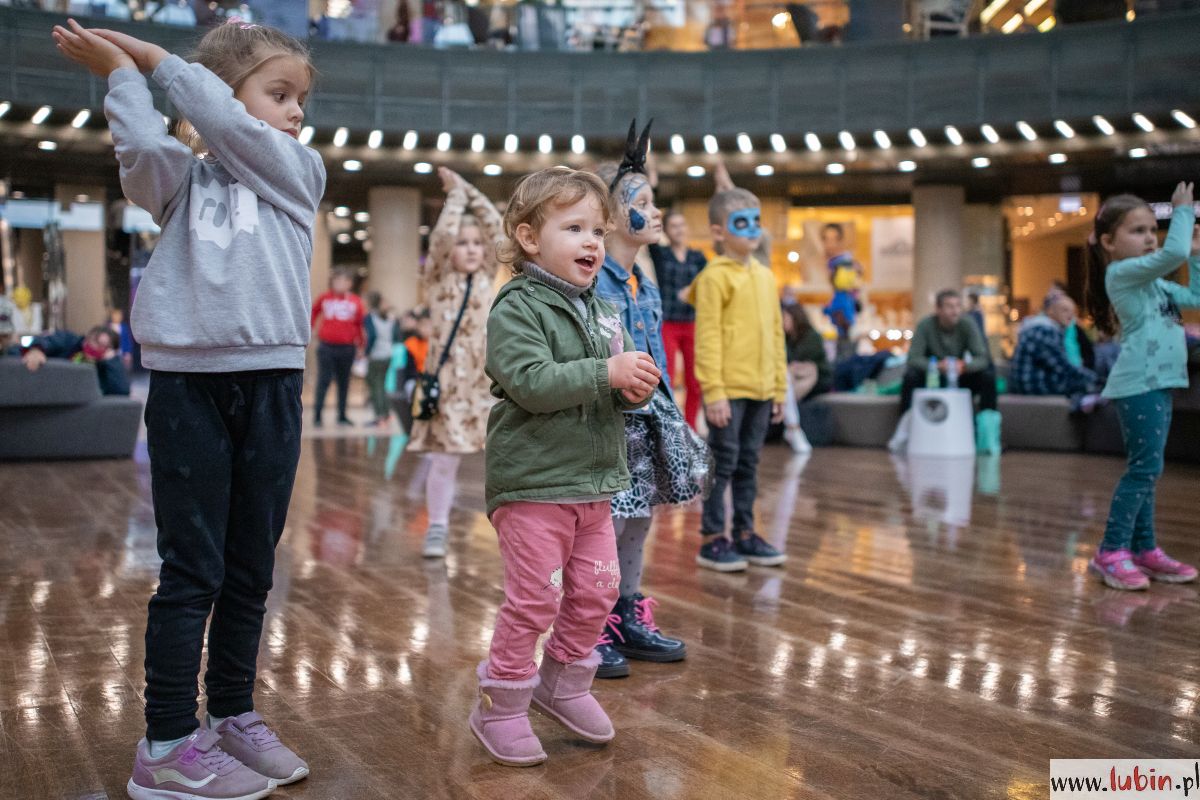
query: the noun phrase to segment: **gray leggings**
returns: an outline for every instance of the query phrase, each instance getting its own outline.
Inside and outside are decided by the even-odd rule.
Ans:
[[[620,565],[620,596],[627,597],[637,593],[640,587],[643,571],[643,553],[645,541],[650,529],[652,520],[647,516],[637,518],[614,518],[613,522],[616,535],[617,552]]]

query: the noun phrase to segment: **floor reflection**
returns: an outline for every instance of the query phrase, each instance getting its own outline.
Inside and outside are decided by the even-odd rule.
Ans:
[[[306,439],[264,629],[257,705],[314,766],[311,779],[276,794],[286,798],[505,797],[861,797],[1045,796],[1046,759],[1096,755],[1193,756],[1198,740],[1200,601],[1193,586],[1158,586],[1135,596],[1105,589],[1085,574],[1121,460],[1014,452],[995,459],[889,459],[875,450],[822,450],[803,458],[773,447],[764,452],[758,508],[763,535],[789,551],[788,567],[727,575],[699,571],[694,563],[700,514],[696,505],[658,513],[647,547],[646,589],[661,602],[656,616],[663,629],[688,641],[689,659],[679,664],[634,663],[633,676],[596,688],[620,733],[606,750],[582,747],[540,716],[534,723],[552,759],[538,770],[508,770],[488,763],[462,723],[475,694],[473,668],[486,651],[504,579],[492,528],[482,514],[482,459],[465,460],[447,560],[422,560],[424,460],[396,436]],[[142,644],[146,602],[156,582],[158,561],[146,463],[0,464],[5,500],[0,533],[0,797],[123,797],[131,746],[141,733]],[[1198,469],[1171,465],[1159,485],[1160,536],[1167,548],[1193,560],[1199,555],[1191,526]]]

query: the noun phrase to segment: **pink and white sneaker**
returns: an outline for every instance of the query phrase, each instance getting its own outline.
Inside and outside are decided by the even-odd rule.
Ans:
[[[280,786],[293,783],[309,775],[309,766],[279,740],[278,736],[269,728],[261,715],[252,711],[225,719],[214,731],[220,736],[220,746],[252,770],[274,781]]]
[[[1196,568],[1167,556],[1159,546],[1154,549],[1133,555],[1133,564],[1150,579],[1168,583],[1187,583],[1196,580],[1198,573]]]
[[[159,759],[151,757],[147,740],[143,738],[139,743],[132,776],[127,785],[128,796],[135,800],[257,800],[271,794],[277,783],[250,769],[220,747],[218,734],[212,730],[200,729]]]
[[[1125,548],[1113,551],[1097,552],[1088,565],[1088,570],[1099,577],[1108,586],[1115,589],[1130,591],[1145,590],[1149,585],[1149,579],[1135,566],[1131,552]]]

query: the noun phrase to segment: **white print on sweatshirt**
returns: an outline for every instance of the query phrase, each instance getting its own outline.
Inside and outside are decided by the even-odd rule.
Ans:
[[[329,298],[322,301],[321,312],[325,319],[343,321],[354,321],[359,306],[352,299],[348,297],[343,299]]]
[[[189,223],[198,240],[211,242],[221,249],[227,249],[237,232],[244,231],[254,235],[259,224],[258,207],[258,197],[245,185],[235,182],[222,186],[219,181],[213,180],[206,187],[195,181],[190,185]]]

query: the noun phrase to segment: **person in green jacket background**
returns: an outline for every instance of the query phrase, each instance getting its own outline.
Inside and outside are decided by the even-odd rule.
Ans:
[[[489,517],[496,529],[504,565],[505,600],[499,611],[488,658],[477,667],[480,697],[469,717],[470,728],[496,762],[517,767],[541,763],[547,757],[527,718],[530,702],[579,737],[601,744],[615,736],[610,720],[589,691],[601,658],[592,649],[618,596],[620,575],[611,512],[611,496],[631,485],[626,460],[623,412],[649,403],[661,374],[650,354],[635,351],[615,309],[594,295],[594,283],[605,257],[604,239],[611,217],[608,187],[594,174],[554,167],[525,177],[518,185],[506,211],[500,258],[519,274],[500,291],[488,317],[486,368],[497,402],[489,413],[484,486]],[[534,660],[537,641],[553,625],[539,670]]]

